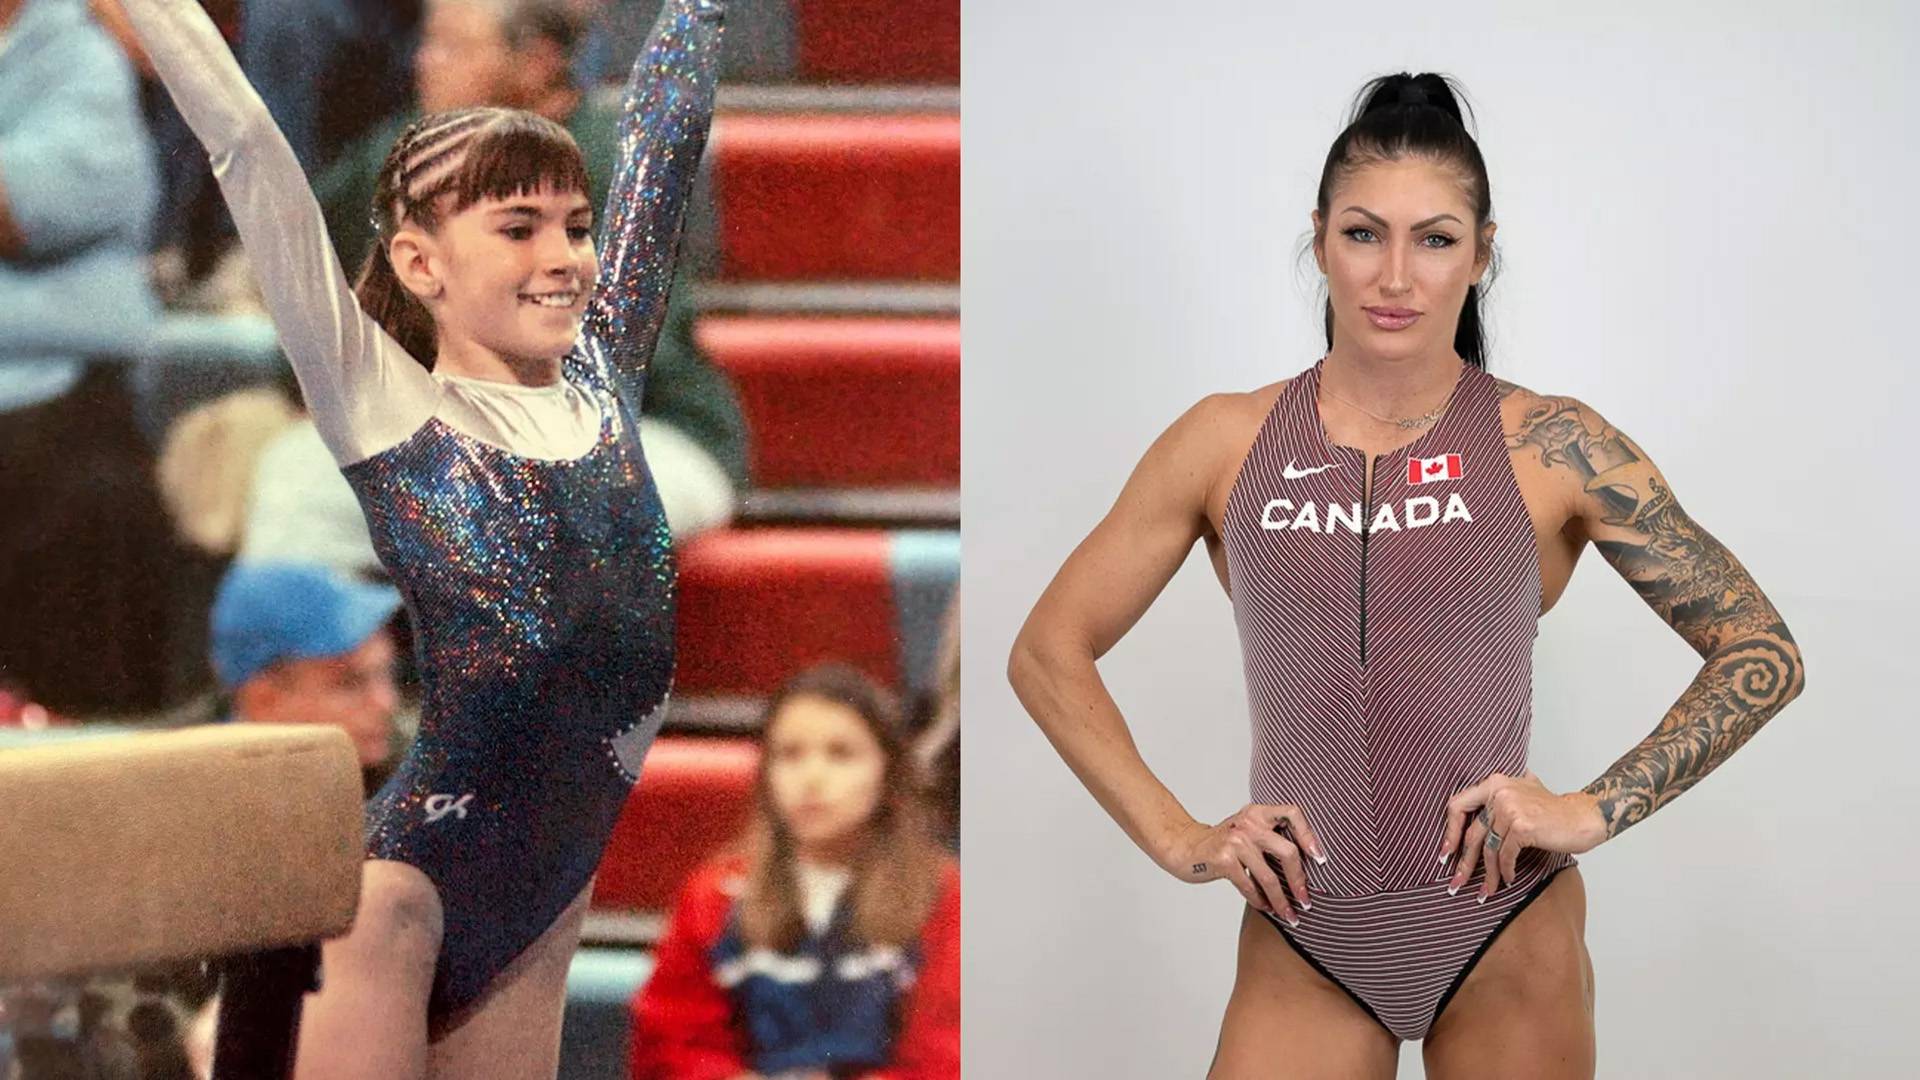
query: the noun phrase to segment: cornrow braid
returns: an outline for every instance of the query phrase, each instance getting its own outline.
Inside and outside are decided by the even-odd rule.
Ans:
[[[504,110],[488,107],[475,107],[421,117],[403,133],[389,153],[377,181],[374,217],[376,229],[384,240],[409,216],[432,222],[431,204],[452,185],[447,183],[461,164],[460,154],[477,132]],[[431,169],[440,169],[431,185],[424,182],[422,175]]]

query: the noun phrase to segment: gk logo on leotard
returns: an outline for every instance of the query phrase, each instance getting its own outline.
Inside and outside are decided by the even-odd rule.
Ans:
[[[434,794],[429,796],[425,803],[428,824],[438,822],[450,814],[454,814],[460,819],[467,817],[467,806],[474,794],[469,793],[457,796],[449,794]]]

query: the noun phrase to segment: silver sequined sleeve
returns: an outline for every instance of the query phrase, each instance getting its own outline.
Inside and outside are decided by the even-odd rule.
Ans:
[[[600,281],[586,313],[581,332],[589,351],[601,351],[638,401],[649,362],[663,323],[684,214],[712,118],[724,4],[716,0],[666,0],[646,45],[634,65],[624,94],[618,172],[611,183],[599,237]]]

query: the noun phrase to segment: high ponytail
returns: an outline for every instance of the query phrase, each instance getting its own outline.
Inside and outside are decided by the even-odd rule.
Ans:
[[[588,193],[588,179],[580,149],[564,127],[542,116],[521,110],[492,107],[476,107],[429,114],[416,119],[395,141],[377,177],[370,219],[377,235],[353,286],[362,309],[417,361],[431,371],[437,359],[438,328],[429,309],[398,279],[388,247],[403,222],[436,234],[443,220],[486,198],[509,198],[548,185],[562,192]]]
[[[1316,200],[1323,232],[1310,241],[1321,241],[1330,220],[1332,194],[1357,171],[1370,165],[1416,157],[1453,170],[1474,213],[1474,241],[1478,258],[1483,230],[1492,217],[1492,198],[1485,162],[1474,138],[1469,134],[1454,87],[1445,77],[1432,73],[1414,75],[1403,72],[1373,79],[1359,92],[1347,126],[1334,141],[1324,163]],[[1482,369],[1486,368],[1487,342],[1481,307],[1485,292],[1477,282],[1467,290],[1456,331],[1454,349],[1463,360]],[[1324,303],[1324,330],[1328,349],[1333,346],[1333,310],[1330,301]],[[1488,289],[1497,275],[1497,251],[1489,252]]]

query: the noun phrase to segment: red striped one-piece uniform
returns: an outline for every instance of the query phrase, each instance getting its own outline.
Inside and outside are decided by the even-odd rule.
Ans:
[[[1330,860],[1306,860],[1311,912],[1294,905],[1297,929],[1267,916],[1291,945],[1399,1039],[1420,1040],[1496,935],[1574,856],[1527,848],[1518,859],[1518,877],[1481,905],[1482,865],[1454,896],[1446,891],[1453,866],[1438,863],[1448,799],[1494,772],[1518,776],[1526,769],[1531,715],[1531,656],[1542,598],[1535,535],[1503,438],[1496,380],[1476,366],[1464,365],[1443,416],[1411,444],[1374,459],[1372,491],[1365,491],[1366,453],[1329,442],[1316,407],[1324,358],[1284,387],[1256,437],[1225,504],[1223,538],[1251,708],[1253,747],[1250,781],[1253,802],[1298,805]]]

